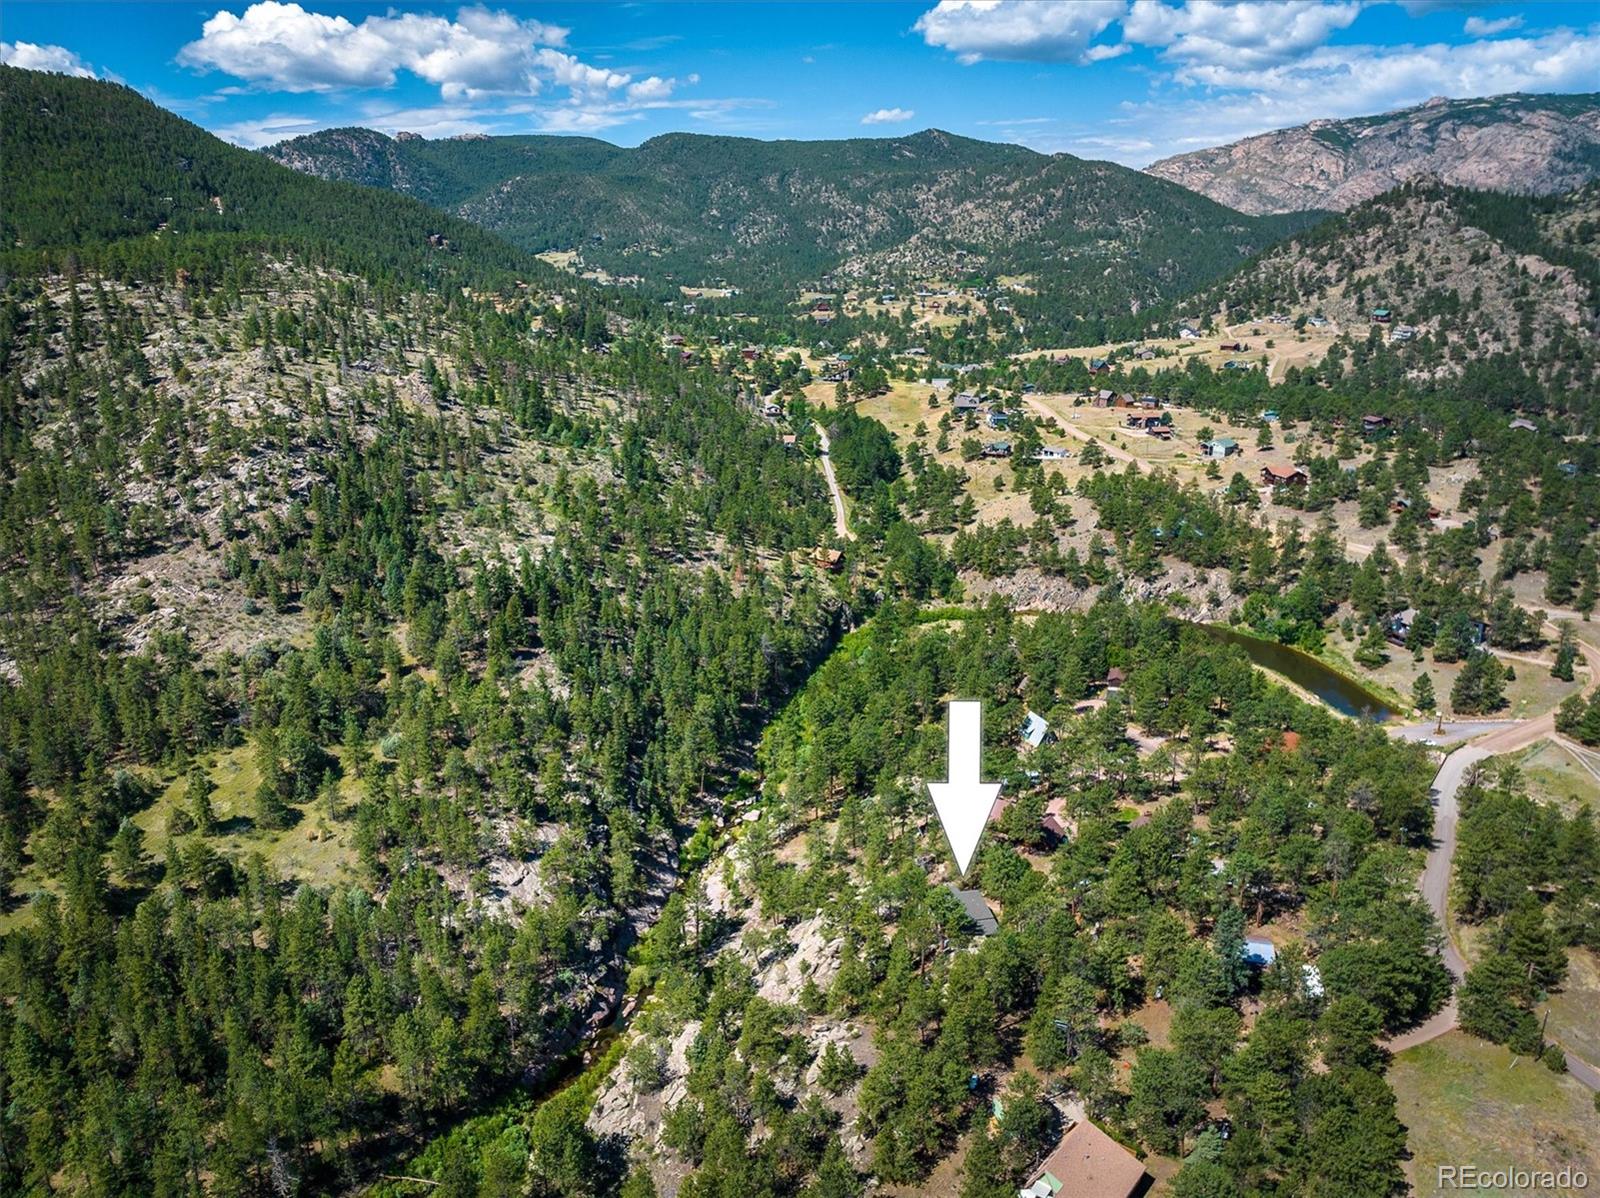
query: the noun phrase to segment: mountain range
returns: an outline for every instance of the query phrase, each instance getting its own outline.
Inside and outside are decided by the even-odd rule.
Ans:
[[[1576,95],[1511,95],[1461,100],[1435,98],[1415,107],[1369,117],[1318,121],[1160,160],[1146,170],[1245,213],[1266,214],[1317,208],[1343,211],[1413,178],[1430,175],[1457,187],[1545,195],[1572,190],[1600,175],[1600,93]]]
[[[877,278],[1033,274],[1079,310],[1120,314],[1184,294],[1306,223],[1311,217],[1247,217],[1169,182],[1118,165],[963,138],[934,129],[900,138],[805,142],[669,134],[627,150],[594,139],[529,136],[434,140],[348,128],[311,134],[266,149],[266,157],[318,177],[390,188],[437,205],[531,251],[581,249],[586,261],[620,275],[692,285],[722,280],[747,289],[786,288],[840,271]]]

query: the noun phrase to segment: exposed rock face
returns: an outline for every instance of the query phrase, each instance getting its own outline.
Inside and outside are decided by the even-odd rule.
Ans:
[[[1158,161],[1146,170],[1244,212],[1258,215],[1320,208],[1342,211],[1415,178],[1429,174],[1449,184],[1477,189],[1547,194],[1574,190],[1600,174],[1600,94],[1565,96],[1517,95],[1465,100],[1434,99],[1416,107],[1374,117],[1320,121]]]

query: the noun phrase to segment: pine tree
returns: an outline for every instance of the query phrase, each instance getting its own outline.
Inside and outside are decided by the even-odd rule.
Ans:
[[[1551,676],[1559,680],[1570,682],[1574,680],[1574,667],[1577,656],[1576,634],[1570,621],[1563,621],[1560,628],[1559,640],[1554,662],[1551,669]]]
[[[196,831],[203,835],[211,835],[216,829],[216,819],[210,798],[216,787],[200,763],[196,762],[190,767],[185,786],[185,807]]]
[[[1416,678],[1413,685],[1413,703],[1415,708],[1429,714],[1435,710],[1437,702],[1433,683],[1431,677],[1425,673],[1419,673]]]

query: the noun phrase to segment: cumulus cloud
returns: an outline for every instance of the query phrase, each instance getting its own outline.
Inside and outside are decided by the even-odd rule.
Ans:
[[[482,8],[463,8],[454,20],[423,13],[393,13],[369,16],[356,24],[342,16],[309,11],[297,3],[262,0],[237,15],[222,9],[204,22],[200,38],[183,46],[177,60],[198,69],[218,70],[265,87],[290,92],[326,91],[344,87],[390,87],[398,71],[404,69],[438,86],[446,98],[537,90],[539,83],[534,61],[535,47],[563,46],[568,30]]]
[[[864,115],[859,122],[864,125],[874,125],[907,122],[915,116],[914,110],[900,107],[879,108]]]
[[[1473,16],[1467,18],[1464,24],[1464,31],[1468,36],[1487,37],[1510,31],[1521,27],[1525,19],[1520,15],[1513,15],[1501,18],[1490,19]]]
[[[1052,62],[1086,62],[1120,53],[1119,47],[1090,47],[1089,43],[1127,10],[1123,0],[1078,0],[1074,3],[1059,3],[1054,0],[942,0],[919,18],[914,27],[929,45],[953,51],[961,62],[969,64],[988,59]]]
[[[1364,6],[1357,0],[1340,3],[1322,3],[1317,0],[1281,0],[1277,3],[1236,5],[1215,0],[1190,0],[1180,5],[1170,5],[1159,0],[1135,0],[1122,24],[1125,41],[1164,48],[1165,56],[1182,64],[1220,63],[1249,67],[1270,66],[1290,62],[1322,45],[1334,31],[1349,27]],[[1183,82],[1185,67],[1179,66],[1178,79]]]
[[[50,72],[88,78],[98,77],[95,70],[80,59],[76,53],[60,45],[43,45],[22,41],[13,43],[0,41],[0,63],[25,69]]]

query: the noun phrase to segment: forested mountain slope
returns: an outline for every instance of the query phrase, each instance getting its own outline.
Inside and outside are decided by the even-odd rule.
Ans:
[[[314,181],[230,144],[160,108],[127,86],[0,66],[0,107],[5,111],[5,202],[0,207],[0,240],[13,258],[36,258],[44,251],[74,249],[79,257],[95,248],[119,241],[118,260],[159,261],[173,240],[203,236],[220,238],[213,259],[240,237],[366,268],[467,278],[535,277],[541,265],[474,225],[434,210],[417,200],[358,187]]]
[[[1344,210],[1418,176],[1434,176],[1454,186],[1529,194],[1550,194],[1573,190],[1600,174],[1600,92],[1581,95],[1510,95],[1456,100],[1437,98],[1412,108],[1360,118],[1318,121],[1164,159],[1146,168],[1149,173],[1182,185],[1239,210],[1258,214],[1316,208]]]
[[[803,142],[669,134],[626,150],[593,140],[543,137],[469,138],[438,142],[342,128],[287,141],[264,152],[279,161],[320,176],[398,188],[442,205],[528,249],[582,249],[586,259],[617,274],[692,283],[721,279],[751,289],[792,286],[837,271],[876,277],[1017,273],[1037,275],[1037,283],[1076,308],[1123,313],[1194,287],[1306,221],[1249,219],[1182,189],[1119,166],[967,139],[932,130],[901,138]]]
[[[1565,196],[1535,198],[1467,191],[1423,180],[1374,199],[1263,254],[1184,307],[1230,324],[1281,312],[1297,319],[1320,315],[1334,320],[1354,342],[1390,340],[1405,369],[1421,379],[1458,377],[1470,362],[1496,360],[1535,376],[1574,403],[1584,402],[1600,363],[1600,183]],[[1388,309],[1388,321],[1373,323],[1373,312]]]
[[[490,301],[448,286],[522,255],[414,200],[303,177],[209,139],[110,85],[5,72],[6,101],[33,112],[7,147],[8,181],[24,181],[0,312],[0,1105],[0,1193],[328,1193],[369,1182],[399,1153],[515,1084],[543,1078],[620,1002],[628,948],[661,911],[697,829],[703,838],[763,717],[802,678],[836,633],[844,597],[811,557],[832,526],[821,478],[709,372],[689,372],[607,311],[509,286]],[[442,270],[409,239],[431,227],[470,247]],[[100,147],[110,152],[103,180],[72,190]]]

